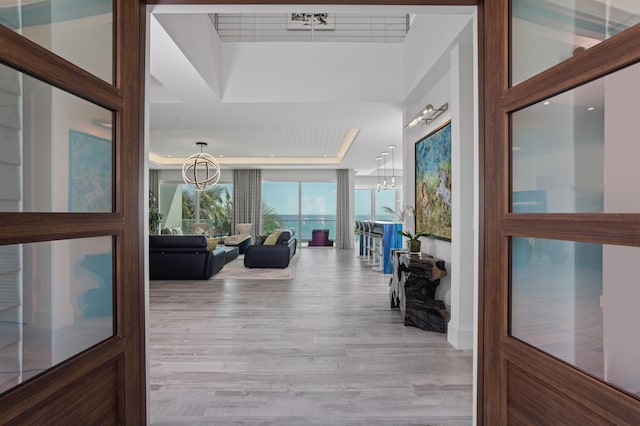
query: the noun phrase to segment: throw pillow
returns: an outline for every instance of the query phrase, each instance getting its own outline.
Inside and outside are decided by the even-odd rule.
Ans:
[[[207,238],[207,247],[209,251],[212,251],[216,249],[218,242],[218,238]]]
[[[263,245],[264,242],[268,236],[269,235],[260,235],[256,237],[255,245]]]
[[[283,231],[275,231],[275,232],[269,235],[264,242],[263,245],[275,245],[277,242],[282,232]]]

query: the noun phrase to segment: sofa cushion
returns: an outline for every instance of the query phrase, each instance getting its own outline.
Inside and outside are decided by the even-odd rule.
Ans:
[[[264,242],[263,245],[275,245],[278,241],[282,233],[282,231],[278,230],[268,236]]]
[[[278,245],[287,245],[289,242],[293,237],[295,233],[293,229],[283,229],[282,231],[281,229],[281,234],[278,239],[279,240],[275,243]]]
[[[260,235],[256,237],[255,245],[262,245],[268,236],[268,234],[264,234],[266,235]]]
[[[207,238],[207,247],[209,251],[211,251],[215,250],[218,244],[218,238]]]

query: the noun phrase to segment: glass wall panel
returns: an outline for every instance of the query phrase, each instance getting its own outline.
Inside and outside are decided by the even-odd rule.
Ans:
[[[355,220],[370,220],[372,217],[372,189],[356,189],[354,197],[354,210]]]
[[[113,260],[113,237],[100,237],[0,246],[0,393],[30,378],[114,335]]]
[[[163,183],[158,186],[160,191],[159,200],[160,212],[163,216],[161,223],[161,234],[193,234],[195,229],[198,225],[205,224],[209,225],[209,229],[205,230],[208,236],[224,236],[231,235],[231,222],[233,207],[233,184],[221,182],[208,191],[199,192],[185,184],[179,183]]]
[[[0,212],[113,212],[113,173],[112,112],[5,66],[0,63]]]
[[[233,234],[232,229],[233,201],[233,184],[218,184],[211,189],[197,194],[199,201],[198,223],[207,223],[210,227],[209,234],[213,236],[227,236]]]
[[[262,194],[263,212],[262,225],[264,233],[269,233],[281,228],[293,228],[298,236],[300,235],[300,206],[299,199],[300,195],[299,182],[263,182],[262,187]]]
[[[375,221],[394,221],[394,214],[396,206],[396,190],[383,190],[375,192]]]
[[[511,335],[584,371],[640,397],[640,371],[637,367],[637,362],[640,358],[640,341],[637,337],[637,326],[640,322],[640,311],[637,306],[640,295],[640,280],[635,272],[635,263],[640,261],[640,248],[521,237],[512,237],[510,331]]]
[[[329,229],[329,238],[334,239],[336,235],[337,189],[337,182],[301,182],[301,216],[302,224],[300,238],[304,240],[311,240],[313,229]]]
[[[512,114],[512,212],[517,213],[538,213],[542,212],[565,213],[577,212],[598,213],[606,212],[621,213],[640,212],[640,206],[640,171],[636,160],[640,154],[640,146],[637,142],[637,119],[640,109],[635,101],[640,95],[640,63],[530,106]]]
[[[640,2],[633,0],[610,0],[604,1],[582,0],[512,0],[511,49],[511,79],[513,85],[525,80],[603,41],[640,22]]]
[[[86,0],[40,1],[8,0],[0,3],[0,24],[14,31],[102,79],[110,83],[113,83],[113,7],[112,0]]]

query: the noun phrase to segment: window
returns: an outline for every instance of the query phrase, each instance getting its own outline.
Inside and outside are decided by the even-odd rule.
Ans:
[[[395,211],[396,201],[395,197],[397,192],[393,190],[385,190],[381,191],[375,191],[375,221],[394,221],[394,216],[393,212]]]
[[[311,240],[312,229],[330,229],[330,238],[335,238],[336,222],[336,196],[337,186],[336,182],[263,182],[262,189],[263,213],[263,232],[268,233],[279,228],[293,228],[300,240]]]
[[[218,184],[208,191],[200,192],[194,190],[185,184],[166,183],[160,185],[160,211],[163,216],[161,227],[163,233],[176,233],[189,234],[193,233],[192,225],[196,223],[205,223],[210,225],[210,235],[217,236],[231,235],[232,216],[233,204],[232,200],[233,194],[233,184]]]
[[[372,217],[372,189],[356,189],[354,196],[354,212],[355,220],[370,220]]]

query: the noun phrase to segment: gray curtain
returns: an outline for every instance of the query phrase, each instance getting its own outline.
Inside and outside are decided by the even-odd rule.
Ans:
[[[354,241],[353,224],[351,204],[351,186],[349,169],[337,169],[337,206],[336,229],[336,247],[339,249],[352,249],[354,246]]]
[[[159,170],[155,170],[151,169],[149,171],[149,191],[157,196],[158,196],[159,190]]]
[[[252,237],[255,238],[261,231],[262,210],[261,189],[261,170],[253,169],[239,169],[234,170],[233,181],[233,231],[235,234],[235,225],[238,223],[252,223]]]

